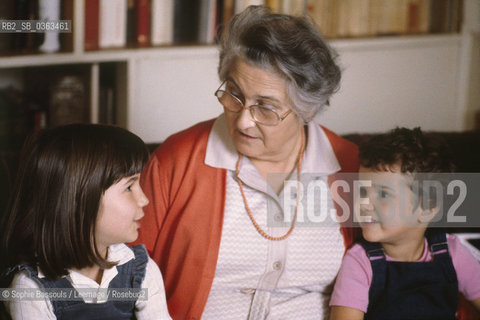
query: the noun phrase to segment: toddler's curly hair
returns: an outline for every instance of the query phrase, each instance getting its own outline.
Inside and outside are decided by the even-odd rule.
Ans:
[[[419,127],[412,129],[398,127],[387,133],[375,135],[365,143],[359,146],[359,160],[361,166],[378,171],[391,171],[393,166],[398,165],[402,173],[409,173],[413,175],[416,173],[447,173],[455,171],[455,167],[448,146],[444,140],[434,133],[423,133]]]

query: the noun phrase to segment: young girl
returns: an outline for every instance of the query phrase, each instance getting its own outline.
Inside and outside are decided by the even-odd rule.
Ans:
[[[138,235],[139,221],[144,215],[142,209],[149,202],[139,184],[139,175],[148,158],[148,152],[142,140],[126,130],[117,127],[100,125],[75,124],[55,128],[41,132],[33,137],[25,147],[4,229],[4,235],[2,245],[9,267],[7,274],[11,280],[9,287],[18,291],[25,289],[37,289],[53,293],[40,298],[7,299],[4,304],[12,319],[170,319],[167,308],[162,277],[157,265],[151,260],[143,246],[129,247],[123,243],[134,241]],[[61,294],[75,292],[75,300]]]
[[[337,278],[331,300],[331,319],[455,319],[459,291],[480,312],[480,265],[455,236],[446,234],[438,228],[426,228],[439,210],[439,202],[432,191],[423,193],[423,181],[435,178],[434,173],[449,172],[451,168],[448,156],[442,153],[444,147],[435,140],[423,135],[419,128],[412,130],[400,128],[374,138],[360,148],[360,164],[359,179],[371,183],[360,188],[360,223],[364,240],[347,251]]]

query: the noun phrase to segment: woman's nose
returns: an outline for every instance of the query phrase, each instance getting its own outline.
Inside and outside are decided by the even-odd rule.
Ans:
[[[246,129],[255,126],[256,124],[251,114],[250,110],[246,107],[245,107],[238,113],[237,124],[238,128],[242,130],[242,129]]]

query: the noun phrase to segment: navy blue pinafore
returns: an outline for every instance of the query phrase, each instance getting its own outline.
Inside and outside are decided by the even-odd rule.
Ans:
[[[74,320],[127,320],[136,319],[134,311],[136,300],[109,300],[104,303],[85,303],[82,299],[70,300],[52,300],[51,301],[57,319]],[[144,245],[138,245],[130,248],[134,251],[135,258],[122,265],[116,267],[118,273],[109,284],[109,288],[129,288],[140,289],[146,273],[146,267],[148,260],[148,255]],[[31,278],[39,283],[42,288],[65,288],[74,290],[70,282],[64,277],[58,280],[51,281],[43,278],[39,278],[36,268],[26,265],[21,265],[16,270],[26,270]]]
[[[384,251],[379,243],[363,242],[362,244],[365,249],[370,260],[373,272],[372,282],[369,292],[369,303],[365,319],[419,319],[424,320],[433,319],[437,320],[448,319],[455,319],[458,301],[458,285],[456,273],[448,249],[448,245],[445,232],[427,232],[426,236],[433,258],[430,262],[409,262],[387,261]]]

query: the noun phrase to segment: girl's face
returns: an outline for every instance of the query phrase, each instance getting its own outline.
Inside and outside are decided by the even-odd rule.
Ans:
[[[100,201],[99,211],[97,216],[95,234],[96,244],[101,253],[111,245],[119,243],[131,242],[137,239],[140,225],[139,221],[144,215],[142,208],[148,204],[149,202],[142,190],[139,183],[140,173],[129,177],[123,178],[108,188],[103,195]]]
[[[399,168],[394,167],[392,172],[383,172],[375,171],[360,166],[359,175],[360,180],[369,181],[371,185],[361,187],[360,192],[360,196],[364,202],[360,204],[361,225],[364,238],[369,241],[396,244],[406,240],[412,239],[412,233],[415,233],[426,225],[421,220],[423,210],[418,203],[418,196],[414,194],[411,188],[411,179],[406,175],[401,173]]]

